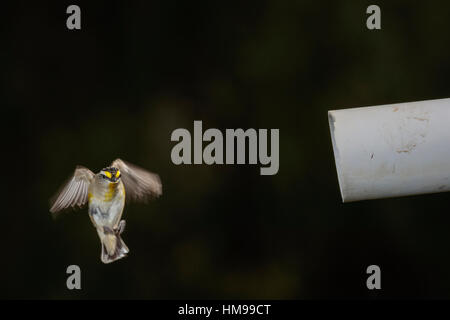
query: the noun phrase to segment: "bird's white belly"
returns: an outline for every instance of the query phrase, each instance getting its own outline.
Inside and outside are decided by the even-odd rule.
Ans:
[[[89,208],[89,213],[93,221],[97,227],[101,226],[105,226],[113,229],[117,226],[121,218],[124,206],[124,197],[118,192],[111,201],[104,201],[104,199],[100,199],[94,197],[90,199]]]

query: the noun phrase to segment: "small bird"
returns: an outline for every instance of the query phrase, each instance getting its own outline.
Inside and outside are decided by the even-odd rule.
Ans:
[[[125,220],[121,220],[125,203],[125,199],[137,201],[145,201],[151,198],[159,197],[162,193],[162,185],[159,176],[120,159],[116,159],[110,166],[103,169],[97,174],[82,166],[77,166],[72,177],[60,190],[55,196],[49,212],[55,214],[69,207],[83,207],[87,202],[89,216],[98,234],[101,244],[101,261],[106,264],[125,257],[129,250],[120,236],[125,227]]]

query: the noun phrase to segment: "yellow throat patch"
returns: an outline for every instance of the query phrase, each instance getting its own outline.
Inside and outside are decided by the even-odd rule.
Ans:
[[[104,201],[108,202],[111,201],[115,193],[117,185],[116,183],[109,183],[108,187],[108,191],[104,193],[106,194],[104,196]]]

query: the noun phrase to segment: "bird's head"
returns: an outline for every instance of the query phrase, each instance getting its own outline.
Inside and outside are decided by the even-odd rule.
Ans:
[[[121,175],[120,170],[114,167],[106,167],[108,168],[103,168],[100,172],[100,177],[108,182],[117,183],[119,182],[121,178]]]

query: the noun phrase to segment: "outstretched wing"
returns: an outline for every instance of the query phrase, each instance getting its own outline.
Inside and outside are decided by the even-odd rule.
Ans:
[[[111,165],[111,166],[119,169],[121,173],[121,179],[125,187],[126,194],[127,198],[136,201],[145,201],[150,198],[159,197],[162,193],[162,185],[159,176],[144,169],[119,159],[114,160]]]
[[[77,166],[72,177],[69,180],[60,190],[55,196],[50,209],[50,213],[54,214],[64,209],[77,206],[80,207],[84,205],[87,201],[88,197],[88,188],[90,183],[94,177],[94,173],[88,169],[81,166]]]

